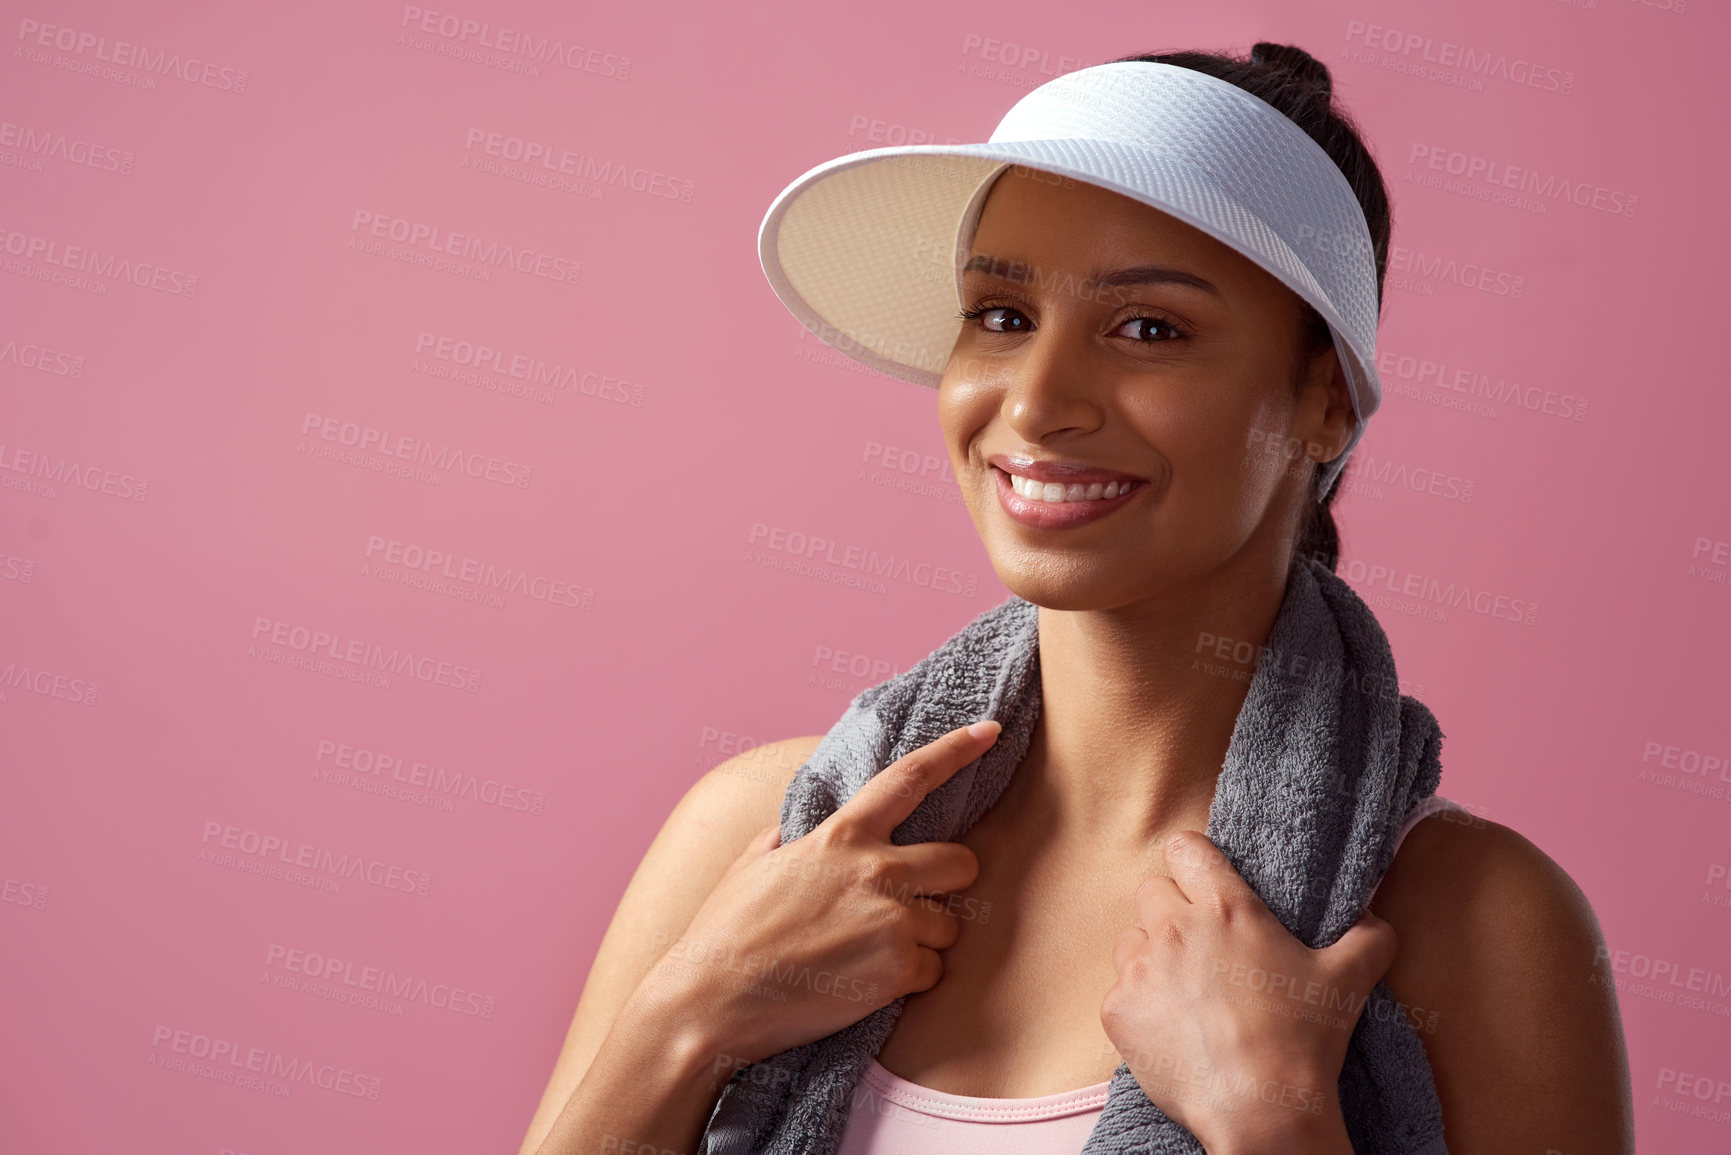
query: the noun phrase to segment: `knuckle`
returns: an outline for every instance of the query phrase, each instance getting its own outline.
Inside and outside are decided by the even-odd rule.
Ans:
[[[888,879],[892,872],[893,860],[887,851],[874,848],[857,851],[851,870],[852,879],[856,885],[872,887]]]
[[[809,843],[812,851],[818,854],[832,854],[846,845],[851,838],[852,832],[848,822],[845,818],[838,818],[840,812],[830,817],[836,821],[826,820],[799,841]]]
[[[897,776],[896,786],[899,796],[906,797],[927,794],[933,775],[933,770],[929,760],[916,754],[911,756],[904,762],[901,773]]]

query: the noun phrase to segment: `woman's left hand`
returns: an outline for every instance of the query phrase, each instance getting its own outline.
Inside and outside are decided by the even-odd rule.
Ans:
[[[1100,1019],[1107,1034],[1154,1105],[1195,1134],[1209,1152],[1350,1151],[1336,1090],[1350,1036],[1370,991],[1394,961],[1398,946],[1393,927],[1369,911],[1333,945],[1314,951],[1289,931],[1204,834],[1185,830],[1167,841],[1164,858],[1172,874],[1151,876],[1136,890],[1137,925],[1122,931],[1113,949],[1118,980],[1104,998]]]

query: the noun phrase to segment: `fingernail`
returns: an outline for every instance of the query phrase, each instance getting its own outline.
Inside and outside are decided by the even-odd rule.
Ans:
[[[969,734],[977,739],[983,739],[994,735],[1001,728],[999,723],[992,719],[983,719],[967,726],[967,730]]]

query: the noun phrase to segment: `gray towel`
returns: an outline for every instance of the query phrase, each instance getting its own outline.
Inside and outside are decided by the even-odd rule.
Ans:
[[[1291,568],[1280,609],[1253,675],[1219,776],[1206,833],[1291,932],[1314,949],[1333,943],[1356,921],[1393,858],[1395,838],[1407,812],[1439,787],[1441,731],[1427,706],[1399,692],[1389,643],[1374,615],[1345,581],[1316,561],[1301,557]],[[929,795],[893,833],[895,844],[959,839],[997,799],[1027,750],[1041,706],[1036,606],[1015,596],[984,612],[913,668],[859,694],[792,779],[780,810],[784,845],[808,833],[883,767],[961,725],[988,716],[1003,724],[995,745]],[[842,1030],[739,1069],[724,1088],[700,1144],[701,1155],[834,1155],[861,1075],[886,1041],[905,1002],[905,995]],[[1354,1151],[1376,1155],[1444,1155],[1440,1102],[1421,1042],[1402,1008],[1379,981],[1353,1032],[1337,1089]],[[1120,1064],[1082,1155],[1196,1155],[1204,1150],[1196,1137],[1153,1105],[1125,1064]]]

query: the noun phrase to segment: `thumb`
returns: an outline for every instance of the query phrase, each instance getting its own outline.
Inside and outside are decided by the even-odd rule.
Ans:
[[[723,878],[730,877],[751,867],[765,857],[780,845],[780,826],[779,821],[762,829],[751,838],[724,872]]]
[[[779,819],[757,833],[746,848],[746,853],[753,857],[758,857],[771,851],[780,846],[781,823]]]
[[[1398,937],[1393,926],[1367,908],[1356,922],[1335,942],[1321,952],[1332,956],[1336,965],[1360,973],[1369,979],[1371,986],[1386,973],[1399,953]]]

